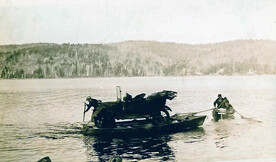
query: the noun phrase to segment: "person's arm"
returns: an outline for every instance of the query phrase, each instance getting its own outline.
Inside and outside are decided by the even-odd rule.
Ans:
[[[88,108],[84,111],[85,113],[90,110],[91,106],[89,104],[85,103],[85,104],[87,107]]]
[[[218,100],[217,98],[213,104],[215,108],[217,103],[218,105]]]
[[[220,108],[225,108],[225,100],[224,100],[217,106]]]

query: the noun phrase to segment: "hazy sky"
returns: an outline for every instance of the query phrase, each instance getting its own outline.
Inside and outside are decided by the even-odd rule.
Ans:
[[[194,44],[218,42],[239,39],[267,39],[276,40],[276,0],[171,0],[91,0],[87,1],[83,0],[70,1],[66,0],[29,0],[22,2],[24,0],[2,0],[0,3],[0,44],[11,44],[39,42],[74,43],[101,43],[118,42],[128,40],[151,40]]]

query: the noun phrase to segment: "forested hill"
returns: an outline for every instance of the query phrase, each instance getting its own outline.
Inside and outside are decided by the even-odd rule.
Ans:
[[[170,43],[164,43],[152,41],[130,41],[118,43],[106,44],[63,44],[41,43],[17,45],[4,45],[0,46],[0,72],[1,78],[52,78],[75,77],[101,77],[124,76],[173,76],[196,75],[229,75],[268,74],[276,74],[276,41],[260,40],[238,40],[213,44],[194,45]]]

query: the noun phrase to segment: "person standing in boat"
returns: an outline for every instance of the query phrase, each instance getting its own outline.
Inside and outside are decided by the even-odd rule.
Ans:
[[[92,99],[89,95],[86,99],[86,101],[89,103],[85,103],[86,107],[87,107],[85,111],[83,112],[85,113],[90,110],[91,107],[94,107],[93,112],[94,113],[98,107],[99,105],[100,103],[101,105],[101,100]]]
[[[214,101],[214,107],[216,108],[220,108],[223,101],[222,95],[220,94],[218,94],[218,98]]]

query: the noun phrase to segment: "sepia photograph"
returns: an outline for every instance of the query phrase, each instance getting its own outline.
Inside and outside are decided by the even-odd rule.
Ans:
[[[185,161],[189,162],[208,161],[238,161],[259,162],[276,161],[276,0],[106,0],[0,0],[0,162],[118,162]]]

